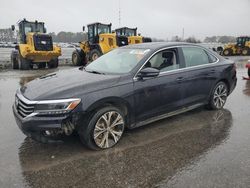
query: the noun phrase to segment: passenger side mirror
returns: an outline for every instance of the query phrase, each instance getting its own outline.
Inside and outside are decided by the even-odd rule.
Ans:
[[[161,71],[155,68],[147,67],[149,68],[145,68],[140,71],[137,75],[138,78],[150,78],[157,77],[159,74],[160,72]]]
[[[11,27],[12,32],[13,31],[15,30],[15,26],[13,24]]]

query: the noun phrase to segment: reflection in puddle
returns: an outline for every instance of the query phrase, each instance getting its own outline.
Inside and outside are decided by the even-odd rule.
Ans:
[[[245,88],[243,89],[243,93],[248,96],[250,96],[250,81],[246,81]]]
[[[25,180],[28,185],[32,187],[51,187],[55,186],[60,187],[84,187],[108,187],[112,186],[123,187],[150,187],[162,181],[170,178],[179,170],[189,164],[194,162],[218,145],[226,141],[232,124],[232,117],[231,112],[227,110],[213,111],[208,111],[201,109],[200,109],[154,123],[150,125],[126,132],[120,143],[112,149],[97,152],[88,150],[81,145],[79,139],[75,137],[68,138],[63,144],[49,144],[45,145],[37,143],[29,139],[25,139],[19,151],[19,158]]]

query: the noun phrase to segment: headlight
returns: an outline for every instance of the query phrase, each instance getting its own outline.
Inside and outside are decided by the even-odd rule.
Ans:
[[[40,101],[36,103],[34,110],[35,113],[42,114],[42,115],[49,114],[62,114],[67,113],[71,111],[77,107],[77,106],[81,101],[81,99],[66,99],[62,100],[56,100]]]

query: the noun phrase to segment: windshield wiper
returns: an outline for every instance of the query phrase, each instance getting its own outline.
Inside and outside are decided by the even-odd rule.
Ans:
[[[85,71],[90,73],[97,74],[105,75],[105,73],[102,73],[97,71],[91,70],[86,70],[85,68]]]

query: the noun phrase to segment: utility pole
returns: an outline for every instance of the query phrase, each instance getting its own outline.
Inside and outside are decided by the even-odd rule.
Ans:
[[[184,42],[185,32],[185,31],[183,27],[182,34],[182,39]]]
[[[119,1],[119,26],[121,26],[121,4],[120,0]]]

